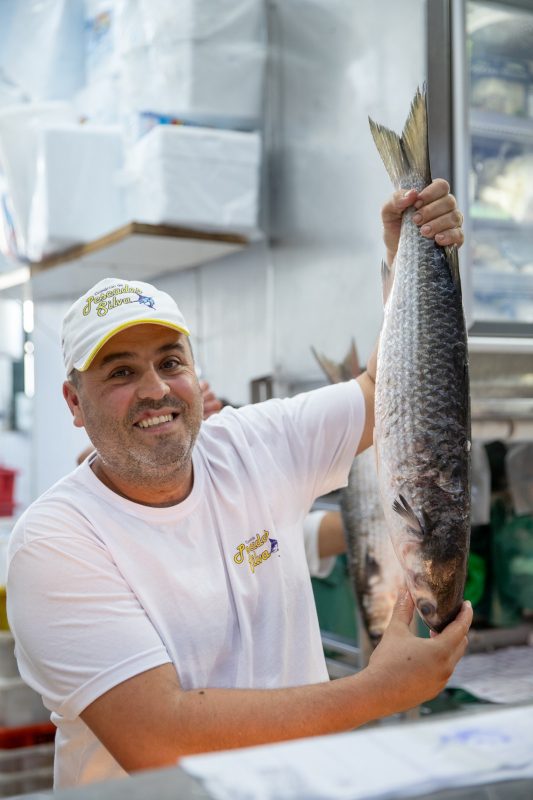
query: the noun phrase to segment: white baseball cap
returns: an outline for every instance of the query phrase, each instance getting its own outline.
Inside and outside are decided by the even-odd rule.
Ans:
[[[87,370],[97,353],[108,340],[120,331],[132,326],[143,324],[155,324],[164,326],[188,335],[190,332],[183,316],[177,305],[170,295],[145,282],[116,278],[107,278],[100,281],[79,298],[70,308],[64,317],[62,331],[62,347],[67,376],[74,368],[80,371]]]

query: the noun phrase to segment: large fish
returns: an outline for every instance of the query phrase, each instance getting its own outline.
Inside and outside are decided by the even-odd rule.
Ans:
[[[470,409],[467,337],[462,302],[457,247],[438,247],[435,242],[422,236],[412,218],[415,210],[408,208],[403,216],[393,278],[384,264],[383,273],[385,312],[379,346],[376,388],[375,443],[382,500],[390,534],[416,608],[429,629],[439,632],[456,616],[461,606],[466,575],[470,530]],[[395,188],[421,190],[431,182],[428,150],[426,92],[417,91],[401,136],[370,120],[371,133]]]
[[[379,490],[374,451],[371,447],[355,457],[349,475],[347,486],[341,490],[340,507],[344,531],[349,575],[359,611],[360,620],[367,635],[370,647],[361,649],[371,651],[379,641],[391,618],[393,607],[400,589],[404,585],[403,572],[396,556],[388,533]],[[313,350],[316,359],[331,382],[335,383],[357,377],[361,371],[354,342],[343,363],[336,363]]]

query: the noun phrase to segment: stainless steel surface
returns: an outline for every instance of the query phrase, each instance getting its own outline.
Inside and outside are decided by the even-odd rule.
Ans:
[[[533,643],[533,623],[524,624],[509,628],[504,628],[485,630],[470,629],[468,637],[469,641],[468,649],[468,653],[474,653],[485,652],[499,648],[524,645],[529,645]]]
[[[362,657],[361,648],[349,640],[336,634],[321,630],[322,643],[326,654],[326,664],[330,678],[333,679],[347,676],[353,674],[361,669],[362,661]]]
[[[526,349],[522,352],[493,352],[489,351],[470,352],[471,403],[472,407],[472,437],[487,441],[498,439],[506,441],[533,440],[533,355]]]

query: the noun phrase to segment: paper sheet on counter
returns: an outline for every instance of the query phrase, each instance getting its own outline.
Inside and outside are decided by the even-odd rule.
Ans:
[[[533,707],[478,711],[474,714],[458,713],[456,717],[371,727],[348,733],[189,757],[179,763],[184,770],[200,781],[215,800],[314,800],[370,800],[406,797],[455,786],[466,786],[516,778],[533,778]]]
[[[496,703],[513,703],[533,701],[533,647],[522,646],[504,648],[492,652],[467,655],[458,663],[448,684],[448,688],[462,688],[477,698]]]

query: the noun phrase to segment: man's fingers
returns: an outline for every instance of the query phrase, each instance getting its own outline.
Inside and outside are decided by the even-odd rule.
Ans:
[[[414,205],[424,205],[432,202],[450,194],[450,186],[446,180],[439,178],[434,180],[418,194],[417,203]]]
[[[418,196],[417,191],[413,189],[406,191],[401,190],[395,192],[387,203],[383,207],[381,212],[383,224],[400,221],[406,208],[414,204]]]
[[[396,620],[403,623],[408,627],[413,617],[414,605],[409,591],[406,589],[400,591],[393,610],[392,619]]]
[[[466,636],[472,622],[473,614],[472,606],[470,601],[465,601],[457,617],[439,634],[438,639],[446,641],[451,647],[457,647]]]

